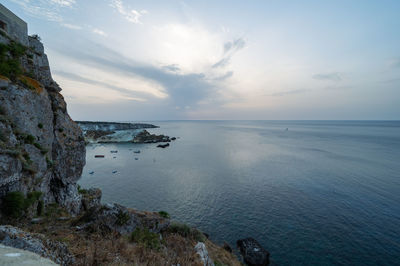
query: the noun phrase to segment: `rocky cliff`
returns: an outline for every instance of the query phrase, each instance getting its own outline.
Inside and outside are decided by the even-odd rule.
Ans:
[[[29,47],[24,46],[10,39],[5,33],[0,34],[0,196],[3,213],[18,215],[22,213],[32,216],[50,203],[56,203],[64,207],[73,214],[78,213],[81,207],[81,196],[77,190],[76,183],[80,176],[85,162],[85,144],[81,129],[68,115],[66,104],[63,97],[60,93],[61,89],[51,76],[49,64],[43,45],[37,36],[29,37]],[[19,205],[11,210],[9,206],[4,206],[8,199],[8,205],[12,203]]]
[[[16,42],[0,29],[0,223],[7,226],[0,226],[0,244],[31,251],[62,265],[215,265],[240,265],[235,256],[231,253],[209,241],[201,231],[183,224],[171,223],[169,214],[163,211],[157,212],[144,212],[131,209],[115,204],[100,205],[101,191],[97,189],[81,189],[76,183],[81,175],[85,160],[85,142],[81,129],[68,115],[65,101],[60,93],[61,89],[52,78],[48,61],[42,44],[37,36],[29,37],[28,47]],[[154,136],[148,133],[143,138],[164,138],[165,136]],[[116,127],[126,127],[120,124]]]

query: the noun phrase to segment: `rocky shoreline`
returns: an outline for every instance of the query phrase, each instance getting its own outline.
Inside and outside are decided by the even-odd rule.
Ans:
[[[165,143],[160,145],[164,148],[177,138],[152,134],[143,129],[157,127],[149,124],[141,124],[83,121],[76,123],[69,116],[66,103],[60,93],[61,89],[52,78],[48,61],[42,44],[37,36],[26,36],[27,47],[0,30],[0,58],[7,66],[6,71],[0,73],[0,244],[31,251],[62,265],[237,265],[241,265],[236,256],[231,253],[231,249],[221,247],[208,240],[206,235],[197,229],[189,226],[171,221],[169,214],[164,211],[156,212],[139,211],[116,204],[101,204],[101,191],[97,189],[82,189],[77,184],[85,164],[86,141],[90,140],[112,142],[114,137],[136,143]]]

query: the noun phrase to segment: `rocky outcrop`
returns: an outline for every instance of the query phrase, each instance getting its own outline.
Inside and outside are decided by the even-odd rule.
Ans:
[[[206,246],[203,242],[198,242],[195,247],[196,254],[197,253],[200,257],[201,261],[202,261],[204,266],[214,266],[214,262],[212,260],[209,256]]]
[[[52,241],[39,234],[34,234],[28,233],[22,230],[12,226],[0,226],[0,244],[30,251],[34,253],[38,254],[43,257],[48,258],[57,263],[63,265],[73,265],[75,260],[68,250],[65,244],[60,242]]]
[[[269,252],[264,249],[254,238],[244,238],[246,239],[241,239],[237,241],[237,244],[239,248],[241,254],[245,263],[250,266],[265,266],[269,264]]]
[[[85,145],[82,132],[78,125],[69,117],[63,96],[59,93],[61,89],[51,76],[48,60],[44,50],[43,45],[37,37],[29,37],[29,47],[25,47],[12,41],[4,35],[0,35],[1,42],[3,46],[1,57],[4,62],[14,68],[12,72],[2,73],[0,93],[0,199],[14,191],[18,191],[26,196],[31,192],[38,192],[41,196],[37,200],[46,204],[55,202],[64,207],[70,212],[74,214],[78,213],[81,208],[81,196],[76,189],[76,182],[80,178],[85,161]],[[11,64],[19,61],[19,65]],[[32,211],[27,213],[36,214]]]
[[[169,142],[171,141],[169,137],[164,135],[160,135],[150,134],[147,130],[143,130],[142,132],[135,136],[135,137],[133,140],[134,143],[152,143],[165,142]]]
[[[159,127],[151,124],[137,123],[129,123],[107,122],[103,122],[81,121],[76,121],[81,128],[85,131],[91,130],[98,131],[112,131],[121,130],[138,129],[153,128],[157,128]]]
[[[106,204],[104,205],[100,205],[90,209],[77,223],[78,229],[88,229],[92,231],[99,231],[117,232],[121,234],[125,234],[132,233],[137,228],[147,228],[150,232],[159,233],[170,225],[170,220],[161,216],[159,213],[149,212],[143,212],[124,207],[118,204]]]

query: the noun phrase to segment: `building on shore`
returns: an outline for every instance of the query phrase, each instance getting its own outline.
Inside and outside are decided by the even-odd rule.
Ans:
[[[28,46],[29,42],[28,37],[28,30],[27,23],[17,16],[11,11],[4,6],[5,5],[0,4],[0,31],[6,33],[9,37],[15,41],[20,43],[26,46]]]

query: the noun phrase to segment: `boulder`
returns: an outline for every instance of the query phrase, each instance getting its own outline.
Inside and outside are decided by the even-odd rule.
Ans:
[[[76,224],[80,229],[97,230],[95,231],[117,232],[121,234],[128,234],[133,232],[137,227],[142,228],[147,228],[150,232],[159,233],[168,227],[170,223],[169,219],[160,216],[160,214],[155,212],[143,212],[128,208],[118,204],[106,204],[104,205],[100,205],[94,208],[90,209],[85,214]]]
[[[28,233],[18,228],[12,226],[4,225],[0,227],[0,244],[16,248],[21,249],[27,250],[32,252],[38,254],[43,257],[48,258],[57,263],[63,265],[74,265],[75,259],[70,253],[65,244],[57,241],[52,241],[39,234]]]
[[[239,248],[240,252],[243,257],[245,263],[250,266],[264,266],[269,264],[269,252],[264,249],[254,238],[244,238],[246,239],[241,239],[237,241],[237,245]]]

